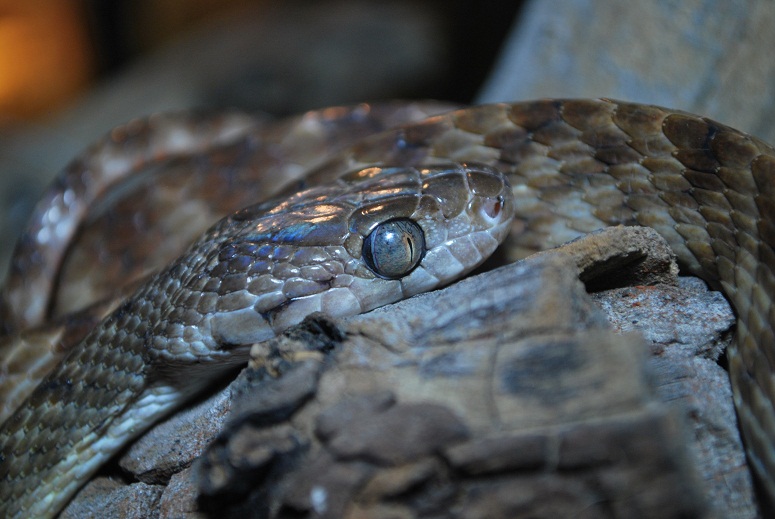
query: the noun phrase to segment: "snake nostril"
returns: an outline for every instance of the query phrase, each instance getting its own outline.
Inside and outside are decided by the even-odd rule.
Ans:
[[[489,197],[484,199],[483,203],[481,207],[482,212],[487,216],[492,219],[497,218],[500,214],[503,208],[504,200],[503,196],[498,196],[496,197]]]

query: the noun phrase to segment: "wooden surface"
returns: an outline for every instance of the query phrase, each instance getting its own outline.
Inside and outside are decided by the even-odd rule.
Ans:
[[[687,426],[694,419],[705,429],[722,430],[714,414],[723,409],[734,426],[729,388],[722,378],[687,376],[695,361],[669,360],[673,369],[656,376],[645,360],[650,349],[635,335],[616,334],[577,278],[576,265],[607,278],[598,267],[616,265],[638,284],[659,281],[669,285],[647,290],[665,299],[680,299],[670,252],[652,230],[614,227],[564,247],[368,313],[334,323],[306,322],[275,340],[254,347],[252,364],[226,389],[194,408],[158,425],[126,451],[118,462],[134,484],[119,487],[99,478],[85,487],[62,517],[78,517],[91,507],[105,515],[154,513],[162,517],[205,518],[207,509],[219,517],[305,517],[332,518],[427,517],[492,518],[545,517],[702,517],[753,517],[750,483],[739,442],[720,449],[727,431],[715,432],[710,453],[689,440],[703,430]],[[686,382],[724,387],[720,401],[677,406],[661,401],[674,401]],[[711,305],[701,302],[693,314],[708,332],[719,319],[718,336],[732,320],[727,306],[727,320],[700,310]],[[686,323],[664,323],[668,336],[682,330],[687,345]],[[625,307],[633,294],[615,294]],[[656,312],[645,303],[636,305],[643,313]],[[695,451],[712,462],[704,468]],[[670,348],[654,342],[653,353]],[[721,496],[723,509],[710,504]]]

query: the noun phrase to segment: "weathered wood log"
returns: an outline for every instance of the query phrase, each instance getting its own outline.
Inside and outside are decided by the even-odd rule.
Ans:
[[[254,347],[254,362],[230,387],[193,410],[158,426],[127,451],[120,464],[140,482],[108,492],[96,499],[94,489],[107,487],[98,481],[88,486],[66,512],[77,517],[84,502],[105,507],[143,506],[165,517],[205,517],[216,510],[219,517],[558,517],[562,516],[701,517],[711,513],[709,480],[723,479],[750,500],[750,484],[739,443],[712,456],[737,463],[711,474],[699,464],[681,407],[660,401],[661,392],[669,402],[686,369],[657,377],[645,362],[649,349],[637,335],[615,333],[578,278],[579,272],[606,272],[601,264],[629,274],[639,282],[669,282],[646,291],[678,298],[672,254],[651,230],[614,228],[545,254],[468,279],[447,288],[336,323],[312,320],[278,339]],[[711,333],[706,323],[719,319],[710,342],[717,342],[732,319],[727,306],[721,305],[719,318],[703,313],[703,329]],[[707,296],[694,306],[710,313]],[[664,357],[663,347],[652,347],[658,359]],[[704,410],[690,409],[701,423]],[[614,300],[634,299],[615,291]],[[732,410],[727,385],[726,408]],[[676,321],[673,330],[687,326]]]

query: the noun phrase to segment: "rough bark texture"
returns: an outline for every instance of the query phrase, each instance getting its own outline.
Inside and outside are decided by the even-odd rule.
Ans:
[[[158,426],[128,450],[119,463],[137,482],[135,498],[127,488],[112,489],[99,479],[85,488],[64,515],[76,518],[87,495],[94,508],[94,486],[108,489],[101,514],[108,515],[134,501],[162,517],[458,517],[462,518],[565,517],[754,517],[750,481],[735,426],[728,383],[714,359],[721,349],[733,316],[723,300],[694,281],[677,282],[671,253],[651,230],[612,228],[562,248],[357,317],[333,323],[313,319],[276,340],[255,346],[251,365],[230,386],[193,409]],[[657,276],[661,285],[616,289],[593,296],[608,310],[608,320],[587,293],[577,274],[613,264],[640,283],[645,270]],[[635,334],[611,331],[609,320],[621,329],[635,324],[653,336],[651,349]],[[716,400],[700,398],[714,390],[722,393]]]

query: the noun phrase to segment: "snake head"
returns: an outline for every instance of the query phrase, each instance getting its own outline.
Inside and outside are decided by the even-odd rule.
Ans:
[[[347,173],[331,183],[305,189],[280,200],[260,204],[234,214],[217,228],[219,246],[209,254],[203,269],[208,275],[193,278],[187,294],[201,293],[209,303],[201,307],[218,342],[242,344],[263,340],[283,331],[316,311],[335,318],[357,314],[452,282],[482,263],[506,237],[515,209],[509,182],[501,172],[487,165],[449,163],[420,167],[367,167]]]

